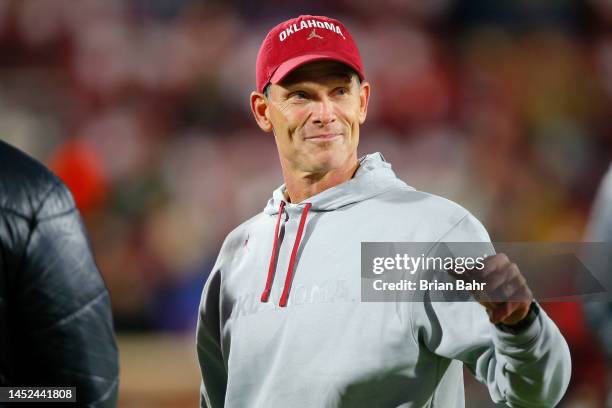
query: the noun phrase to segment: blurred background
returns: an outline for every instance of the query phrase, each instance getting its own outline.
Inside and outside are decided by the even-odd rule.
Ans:
[[[596,189],[612,158],[612,2],[608,0],[574,1],[517,0],[506,2],[442,0],[298,0],[289,5],[282,1],[107,0],[0,0],[0,137],[49,165],[70,186],[85,220],[100,269],[111,292],[122,363],[120,407],[180,407],[197,405],[199,377],[195,354],[195,326],[200,292],[226,233],[262,209],[272,190],[283,182],[272,135],[260,132],[251,116],[247,99],[255,83],[254,65],[258,48],[268,30],[280,21],[301,14],[325,14],[342,20],[358,43],[373,92],[368,119],[361,133],[360,154],[381,151],[401,178],[414,187],[448,197],[469,209],[484,223],[494,241],[582,241]],[[573,379],[562,407],[602,407],[608,379],[606,360],[584,320],[580,302],[544,304],[572,347]],[[466,375],[466,407],[491,407],[486,389]]]

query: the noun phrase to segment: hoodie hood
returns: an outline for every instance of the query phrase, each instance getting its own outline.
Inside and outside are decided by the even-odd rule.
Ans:
[[[391,164],[386,161],[381,153],[377,152],[361,157],[360,165],[352,179],[328,189],[297,204],[310,203],[310,211],[332,211],[351,204],[363,201],[393,189],[404,187],[411,188],[397,177],[391,168]],[[282,202],[286,202],[284,194],[287,186],[283,184],[274,191],[264,210],[264,214],[273,215],[278,213]]]

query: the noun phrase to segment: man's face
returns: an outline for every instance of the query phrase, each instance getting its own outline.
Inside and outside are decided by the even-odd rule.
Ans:
[[[310,173],[323,173],[349,165],[354,165],[359,137],[359,125],[365,121],[369,94],[369,83],[359,83],[358,77],[348,68],[338,62],[323,61],[307,64],[295,70],[279,84],[271,84],[267,96],[262,98],[257,92],[252,95],[252,107],[259,125],[265,131],[273,130],[282,163],[292,170]]]

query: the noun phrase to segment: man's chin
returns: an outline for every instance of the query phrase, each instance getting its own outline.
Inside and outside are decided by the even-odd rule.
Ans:
[[[339,152],[333,149],[325,149],[313,153],[310,157],[309,162],[313,172],[321,173],[341,168],[342,166],[346,164],[348,158],[346,152]]]

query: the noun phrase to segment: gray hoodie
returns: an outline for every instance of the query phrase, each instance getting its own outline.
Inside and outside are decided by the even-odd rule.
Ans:
[[[512,407],[552,407],[561,399],[569,383],[571,364],[567,344],[555,325],[543,311],[532,325],[518,335],[502,332],[489,322],[485,309],[476,302],[361,302],[360,242],[381,241],[408,242],[490,242],[486,229],[467,211],[451,201],[413,189],[398,179],[379,153],[362,157],[360,167],[352,179],[296,204],[284,202],[284,186],[278,187],[262,212],[241,225],[228,235],[203,291],[198,326],[197,348],[202,372],[201,405],[216,407],[464,407],[463,364],[487,387],[492,399]]]

